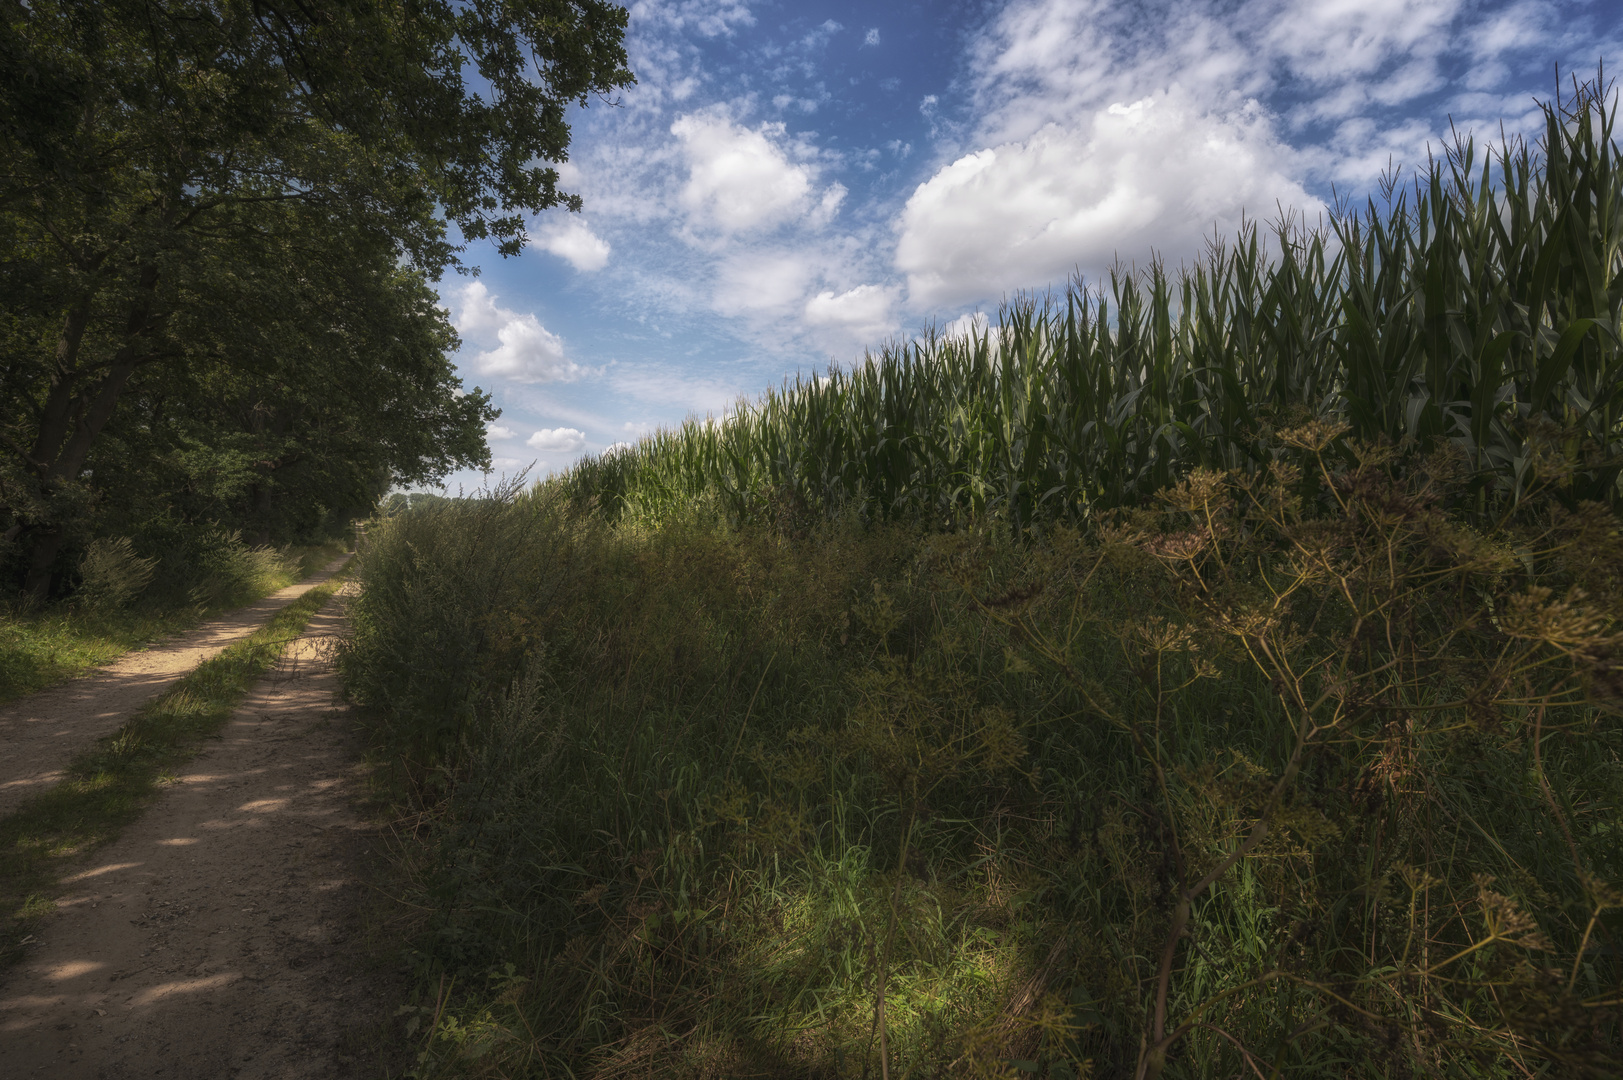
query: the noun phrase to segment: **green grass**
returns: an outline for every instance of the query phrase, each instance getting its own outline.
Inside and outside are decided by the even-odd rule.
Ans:
[[[0,613],[0,705],[105,665],[131,650],[192,629],[210,617],[251,602],[311,575],[347,550],[337,542],[291,549],[295,572],[268,575],[208,606],[147,604],[109,612],[83,611],[68,602],[37,610],[18,609]]]
[[[88,853],[113,840],[157,798],[168,778],[202,749],[206,740],[219,732],[235,708],[339,586],[335,581],[318,586],[275,614],[263,628],[204,663],[119,728],[72,761],[65,780],[0,820],[0,965],[15,961],[36,922],[53,911],[58,879]]]

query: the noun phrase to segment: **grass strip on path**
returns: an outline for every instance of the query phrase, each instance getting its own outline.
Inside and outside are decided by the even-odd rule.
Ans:
[[[177,768],[198,755],[206,739],[217,736],[237,706],[339,587],[337,576],[287,605],[252,635],[205,662],[72,762],[65,780],[0,820],[0,968],[18,960],[37,923],[54,909],[59,880],[75,860],[113,840],[153,802]]]
[[[92,671],[134,650],[192,630],[215,617],[253,603],[318,572],[347,549],[340,543],[328,543],[292,549],[287,555],[297,566],[296,576],[291,572],[262,580],[256,588],[224,597],[221,602],[202,606],[185,602],[138,606],[109,612],[84,611],[70,603],[57,603],[43,609],[29,610],[0,607],[0,706]]]

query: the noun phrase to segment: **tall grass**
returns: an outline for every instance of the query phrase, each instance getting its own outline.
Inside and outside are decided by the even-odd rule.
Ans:
[[[1381,204],[1335,215],[1324,229],[1286,222],[1266,242],[1254,224],[1176,274],[1157,263],[1142,275],[1116,271],[1101,290],[1077,284],[1061,298],[1010,303],[986,333],[894,343],[850,370],[794,381],[718,422],[695,420],[576,466],[563,481],[579,503],[596,505],[612,519],[680,513],[693,499],[710,499],[736,520],[859,505],[872,515],[949,522],[998,514],[1017,528],[1039,521],[1083,522],[1099,510],[1146,498],[1191,468],[1253,469],[1264,462],[1270,433],[1313,417],[1344,419],[1358,439],[1453,441],[1471,464],[1469,503],[1479,520],[1494,521],[1526,501],[1538,484],[1560,483],[1564,500],[1616,503],[1623,456],[1623,382],[1618,318],[1623,297],[1623,175],[1614,138],[1615,105],[1597,81],[1546,107],[1544,139],[1535,147],[1507,142],[1482,155],[1468,138],[1408,185],[1393,176]]]

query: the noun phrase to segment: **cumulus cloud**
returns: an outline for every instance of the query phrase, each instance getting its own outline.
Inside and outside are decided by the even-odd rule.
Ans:
[[[945,338],[966,338],[973,339],[985,336],[989,331],[991,324],[988,316],[984,311],[976,310],[958,316],[941,329],[941,336]]]
[[[461,334],[480,345],[494,343],[494,347],[473,354],[471,364],[481,374],[524,383],[537,383],[574,380],[584,373],[584,369],[566,357],[562,340],[542,325],[533,313],[521,313],[499,306],[481,281],[468,283],[461,291],[460,308],[454,324]]]
[[[498,440],[509,440],[515,438],[515,433],[511,428],[501,425],[492,423],[487,425],[486,430],[487,434],[487,438]]]
[[[768,123],[752,129],[737,124],[723,105],[678,117],[669,129],[678,139],[689,171],[680,199],[696,224],[729,233],[771,228],[807,215],[818,204],[832,212],[844,190],[833,196],[833,206],[828,205],[829,194],[825,191],[820,203],[813,197],[815,170],[811,164],[792,160],[784,145],[789,141],[783,123]]]
[[[879,28],[871,28],[866,31],[863,43],[864,46],[877,46],[882,42]]]
[[[1175,258],[1193,253],[1210,233],[1232,234],[1244,213],[1265,217],[1281,205],[1316,214],[1321,205],[1288,172],[1288,155],[1275,138],[1267,117],[1254,107],[1226,116],[1205,112],[1189,93],[1175,87],[1149,98],[1106,106],[1075,127],[1048,124],[1028,138],[963,155],[916,189],[903,210],[895,265],[907,275],[910,299],[919,304],[954,303],[1050,282],[1077,268],[1097,275],[1118,258],[1145,260],[1153,249]]]
[[[1299,173],[1324,182],[1354,179],[1338,169],[1338,159],[1399,152],[1408,148],[1383,136],[1416,118],[1393,112],[1433,94],[1456,94],[1489,68],[1504,74],[1496,59],[1504,49],[1531,50],[1548,36],[1543,29],[1553,4],[1459,0],[1239,0],[1223,5],[1190,4],[1185,0],[1148,0],[1129,6],[1102,0],[1012,0],[992,17],[971,46],[970,79],[980,147],[1023,140],[1051,122],[1064,126],[1113,102],[1131,102],[1179,85],[1216,116],[1261,103],[1277,113],[1278,126],[1308,152]],[[1464,116],[1454,101],[1425,107],[1434,139],[1446,131],[1445,115]],[[1443,76],[1451,65],[1465,73],[1453,84]]]
[[[874,339],[894,330],[892,311],[896,297],[893,289],[873,284],[864,284],[838,294],[831,290],[822,291],[809,299],[804,306],[804,321],[813,326],[837,327],[860,339]]]
[[[544,453],[567,453],[580,450],[585,444],[585,433],[569,426],[559,428],[536,430],[525,443],[531,448]]]
[[[598,236],[578,217],[571,215],[549,225],[538,237],[539,246],[569,262],[577,270],[587,272],[599,271],[607,264],[611,251],[610,245]]]

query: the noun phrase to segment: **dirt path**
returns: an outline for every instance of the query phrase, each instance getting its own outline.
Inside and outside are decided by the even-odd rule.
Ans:
[[[0,816],[13,812],[25,799],[60,781],[71,758],[99,737],[117,729],[145,704],[198,665],[263,625],[273,613],[335,574],[350,557],[345,555],[310,577],[157,647],[131,652],[98,673],[58,685],[0,708]]]
[[[365,864],[374,833],[351,806],[361,784],[346,711],[339,706],[329,643],[341,625],[341,600],[333,600],[233,717],[220,743],[200,756],[144,818],[65,884],[67,891],[27,957],[0,981],[0,1076],[8,1078],[296,1078],[378,1074],[368,1048],[379,1037],[396,994],[388,975],[368,974],[362,955],[364,892],[358,871]]]

